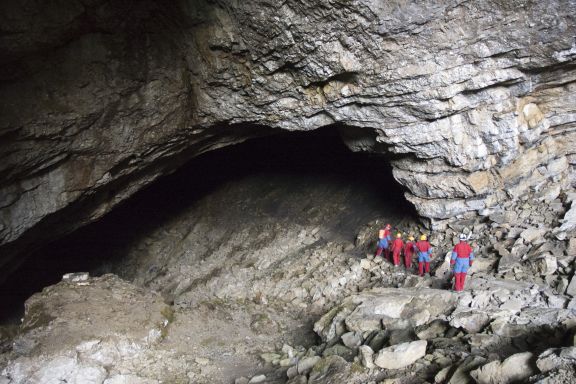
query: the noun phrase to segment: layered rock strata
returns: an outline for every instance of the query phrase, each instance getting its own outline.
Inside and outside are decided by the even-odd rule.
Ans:
[[[408,189],[407,198],[440,229],[455,218],[474,216],[481,210],[499,208],[500,201],[518,199],[552,184],[563,198],[564,192],[573,188],[576,140],[575,45],[574,41],[576,4],[570,0],[537,3],[484,1],[383,2],[367,0],[343,1],[336,0],[271,2],[197,1],[168,5],[150,0],[134,1],[119,5],[96,0],[61,2],[48,6],[35,1],[4,3],[0,15],[5,33],[0,39],[2,54],[0,174],[0,243],[4,260],[100,217],[125,198],[197,154],[277,130],[309,130],[340,123],[343,137],[352,150],[399,154],[393,162],[395,178]]]

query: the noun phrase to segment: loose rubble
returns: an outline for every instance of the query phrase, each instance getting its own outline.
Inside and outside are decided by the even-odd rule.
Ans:
[[[125,257],[113,269],[126,280],[110,273],[96,278],[82,272],[63,276],[63,281],[29,298],[23,322],[16,331],[1,332],[0,379],[9,384],[38,384],[58,380],[88,383],[294,383],[454,383],[472,382],[499,383],[521,381],[540,383],[568,383],[574,378],[576,313],[575,232],[568,224],[575,195],[553,185],[529,196],[506,200],[482,211],[480,216],[461,217],[427,226],[394,210],[385,220],[370,212],[360,213],[358,193],[325,187],[320,191],[307,190],[302,182],[295,197],[282,201],[287,212],[296,212],[305,196],[311,213],[304,221],[300,217],[262,214],[262,206],[275,206],[277,189],[268,189],[261,180],[222,188],[132,243]],[[388,221],[405,234],[427,233],[433,246],[432,274],[424,277],[416,276],[415,268],[396,267],[374,254],[376,233]],[[460,233],[468,234],[478,254],[463,293],[451,291],[450,252]],[[347,223],[346,231],[325,223]]]

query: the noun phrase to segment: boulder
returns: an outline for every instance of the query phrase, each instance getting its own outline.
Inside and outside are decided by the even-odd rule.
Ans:
[[[544,236],[546,232],[546,228],[540,228],[530,227],[521,232],[520,236],[526,243],[537,244],[542,243],[544,240]]]
[[[355,352],[351,349],[344,346],[340,344],[335,344],[335,345],[325,349],[323,353],[322,354],[323,357],[326,357],[335,355],[341,357],[347,361],[352,361],[355,355]]]
[[[342,335],[341,339],[344,345],[349,348],[355,348],[361,345],[362,343],[362,337],[360,333],[356,332],[349,332]]]
[[[381,368],[390,369],[400,369],[408,366],[425,356],[426,352],[427,341],[423,340],[399,344],[385,348],[378,352],[378,353],[374,359],[374,364]]]
[[[435,320],[430,323],[426,325],[420,327],[416,330],[416,334],[419,339],[423,340],[427,340],[440,337],[443,337],[445,333],[448,329],[448,325],[445,321],[439,320]]]
[[[541,275],[551,275],[555,273],[558,267],[557,259],[551,253],[546,253],[537,259],[535,263],[536,268],[537,272]]]
[[[446,314],[453,310],[457,301],[457,295],[450,291],[426,288],[382,288],[364,292],[353,299],[361,302],[344,320],[347,330],[361,332],[379,330],[382,326],[389,330],[411,328],[426,324],[430,320]]]
[[[367,344],[373,351],[377,351],[381,349],[385,345],[387,340],[388,340],[388,332],[383,330],[381,330],[373,333],[372,337],[368,340],[367,339]]]
[[[573,238],[570,238],[566,252],[568,256],[571,256],[576,257],[576,237],[571,237]]]
[[[470,372],[470,374],[478,384],[505,384],[519,382],[523,382],[533,375],[537,373],[537,369],[534,360],[534,355],[530,352],[524,352],[515,354],[507,358],[502,362],[495,360],[477,369]]]
[[[297,370],[300,375],[308,373],[321,358],[322,357],[316,356],[311,357],[305,358],[299,361],[297,365]]]
[[[253,377],[249,380],[248,384],[257,384],[262,383],[266,381],[266,376],[262,374]]]
[[[412,328],[408,328],[406,329],[399,329],[390,331],[389,340],[388,340],[390,345],[400,344],[416,340],[417,338]]]
[[[571,279],[569,284],[567,288],[566,289],[566,294],[570,295],[571,296],[576,296],[576,272]]]
[[[485,312],[475,311],[463,311],[452,315],[452,317],[450,321],[450,325],[456,328],[461,328],[468,333],[478,333],[485,327],[489,324],[490,318]]]
[[[469,356],[462,362],[461,362],[449,377],[449,380],[444,383],[451,384],[472,384],[473,380],[471,379],[470,372],[475,369],[482,365],[486,362],[486,358],[479,356]]]
[[[562,224],[560,227],[555,229],[554,232],[555,236],[560,240],[564,240],[568,238],[571,233],[572,235],[576,228],[576,203],[573,202],[570,209],[566,213],[563,219],[561,220]]]
[[[338,375],[339,373],[343,373],[347,371],[349,364],[345,360],[338,356],[334,356],[323,357],[318,363],[316,363],[309,375],[308,384],[327,384],[335,382],[330,375]]]
[[[365,367],[369,369],[371,369],[375,367],[375,365],[373,361],[374,355],[374,351],[369,346],[365,345],[359,347],[359,355],[361,364]]]

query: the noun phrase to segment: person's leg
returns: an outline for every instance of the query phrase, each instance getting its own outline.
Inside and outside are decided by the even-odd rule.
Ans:
[[[464,290],[465,282],[467,274],[469,267],[469,259],[462,259],[461,274],[460,285],[460,289],[463,290]]]
[[[425,258],[425,269],[426,273],[430,274],[430,257],[427,255]]]
[[[459,272],[458,275],[458,284],[457,291],[459,292],[463,290],[463,273]]]
[[[420,256],[419,258],[418,266],[419,272],[419,276],[423,276],[424,274],[424,262]]]
[[[465,267],[464,259],[458,258],[457,257],[456,262],[454,267],[454,271],[456,275],[456,285],[455,290],[459,292],[463,290],[464,281],[463,280],[463,275],[465,275],[465,271],[464,274],[463,272],[465,269],[464,265]]]

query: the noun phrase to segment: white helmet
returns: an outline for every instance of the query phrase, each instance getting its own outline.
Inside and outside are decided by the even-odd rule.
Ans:
[[[463,233],[462,232],[459,236],[459,240],[462,241],[463,241],[467,240],[467,236]]]

